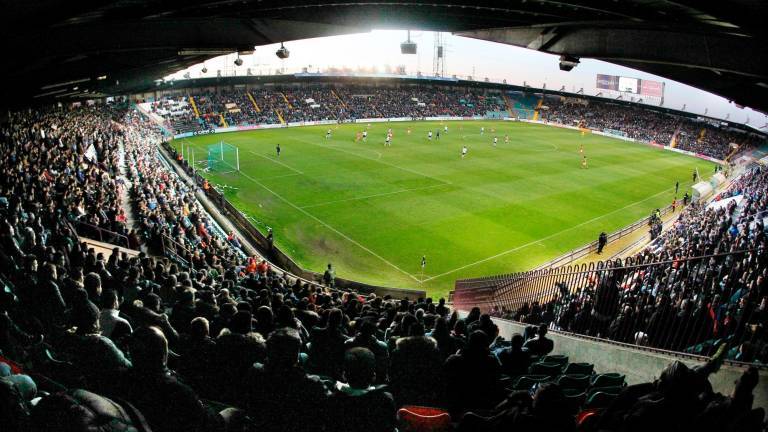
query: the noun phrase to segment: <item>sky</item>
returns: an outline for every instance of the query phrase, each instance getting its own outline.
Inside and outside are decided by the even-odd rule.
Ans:
[[[747,108],[739,108],[724,98],[672,80],[598,60],[581,59],[581,63],[570,72],[559,71],[557,56],[508,45],[455,36],[449,33],[442,33],[445,55],[445,76],[457,75],[463,79],[471,75],[474,79],[500,82],[505,78],[509,84],[527,85],[558,90],[563,86],[569,91],[576,91],[583,87],[585,94],[594,95],[599,91],[595,89],[596,73],[662,81],[666,84],[664,106],[681,110],[684,104],[686,111],[741,123],[760,128],[768,123],[768,116]],[[374,30],[367,33],[292,41],[284,44],[290,52],[289,59],[281,60],[274,56],[279,44],[256,47],[253,55],[242,56],[244,63],[239,67],[234,65],[235,53],[206,61],[207,74],[202,74],[203,64],[196,65],[171,75],[165,79],[182,79],[187,72],[191,78],[216,75],[219,69],[223,75],[245,75],[249,67],[253,75],[270,75],[280,71],[287,73],[301,72],[305,68],[312,72],[326,72],[331,68],[345,68],[361,72],[394,72],[403,66],[407,75],[416,75],[418,71],[425,75],[432,75],[436,32],[411,31],[410,39],[418,44],[417,55],[401,55],[399,44],[407,39],[406,30]]]

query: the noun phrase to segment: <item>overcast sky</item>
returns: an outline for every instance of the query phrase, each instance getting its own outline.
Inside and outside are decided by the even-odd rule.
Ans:
[[[758,128],[768,123],[768,117],[748,108],[740,109],[723,98],[671,80],[601,61],[582,59],[580,64],[570,72],[559,71],[558,57],[518,47],[461,37],[443,33],[445,49],[445,75],[473,76],[477,79],[488,78],[493,81],[505,79],[511,84],[523,84],[538,87],[545,83],[548,89],[559,89],[564,85],[570,92],[583,88],[586,94],[594,95],[596,73],[665,81],[665,106],[680,110],[686,104],[686,111],[702,114],[724,119],[730,114],[730,121],[749,124]],[[411,39],[418,44],[418,55],[402,55],[398,44],[406,39],[406,30],[375,30],[369,33],[292,41],[284,44],[290,51],[290,59],[280,60],[273,54],[280,44],[257,47],[253,55],[243,57],[244,66],[234,67],[234,54],[217,58],[206,62],[208,73],[202,76],[202,64],[171,75],[180,80],[188,71],[191,77],[215,76],[218,69],[225,75],[245,75],[247,67],[255,74],[272,74],[279,68],[288,73],[299,72],[305,67],[312,71],[324,71],[331,67],[370,70],[375,67],[378,72],[394,71],[399,66],[404,66],[407,74],[412,75],[421,72],[426,75],[432,74],[435,32],[411,31]]]

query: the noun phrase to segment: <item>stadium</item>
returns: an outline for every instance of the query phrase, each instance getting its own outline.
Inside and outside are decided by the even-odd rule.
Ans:
[[[765,222],[768,215],[768,65],[762,21],[768,11],[760,2],[515,2],[262,2],[126,2],[7,5],[5,89],[0,104],[0,147],[5,174],[0,182],[0,281],[0,422],[7,431],[501,431],[768,430],[768,258]]]

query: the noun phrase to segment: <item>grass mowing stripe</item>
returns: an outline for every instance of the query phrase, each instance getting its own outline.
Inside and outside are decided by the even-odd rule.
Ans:
[[[623,207],[601,215],[547,236],[524,244],[500,253],[465,265],[422,280],[422,283],[448,275],[453,273],[500,257],[552,238],[574,229],[588,224],[601,219],[607,216],[626,209],[668,192],[674,187],[660,192],[644,199],[627,205]]]
[[[358,157],[364,159],[382,164],[414,174],[437,181],[447,185],[452,183],[452,182],[445,180],[440,179],[432,176],[403,167],[386,162],[379,159],[374,159],[363,156],[343,149],[343,148],[336,146],[323,146],[307,140],[296,138],[292,139],[321,148],[325,148],[338,151]]]
[[[419,279],[387,260],[361,244],[318,218],[280,195],[259,181],[248,175],[243,172],[239,173],[249,179],[290,206],[314,220],[335,233],[372,255],[393,268],[413,279],[414,281],[419,282]]]
[[[303,172],[292,167],[286,164],[272,158],[257,153],[253,151],[248,150],[248,153],[250,153],[254,155],[265,159],[283,166],[298,174],[304,174]]]
[[[424,190],[429,189],[446,186],[449,186],[449,184],[440,184],[434,185],[413,188],[381,193],[358,197],[354,197],[345,199],[335,200],[314,204],[299,207],[303,209],[325,206],[327,205],[345,202],[356,201],[379,197],[394,195],[402,193]]]

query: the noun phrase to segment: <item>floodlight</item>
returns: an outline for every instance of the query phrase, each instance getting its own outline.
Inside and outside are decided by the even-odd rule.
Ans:
[[[570,71],[580,63],[579,58],[567,55],[561,55],[559,61],[559,66],[560,70],[565,71]]]
[[[275,53],[277,57],[281,59],[285,59],[289,58],[290,53],[289,50],[284,47],[283,43],[281,43],[281,45],[279,49]]]

